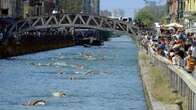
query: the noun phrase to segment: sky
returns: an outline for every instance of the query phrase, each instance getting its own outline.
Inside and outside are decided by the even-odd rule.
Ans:
[[[112,11],[114,9],[123,9],[125,12],[125,16],[133,17],[134,16],[134,12],[135,12],[139,9],[145,6],[145,4],[144,0],[101,0],[101,10],[107,10]],[[162,4],[165,3],[166,0],[150,0],[153,1],[157,1],[155,2],[159,3],[161,2]]]

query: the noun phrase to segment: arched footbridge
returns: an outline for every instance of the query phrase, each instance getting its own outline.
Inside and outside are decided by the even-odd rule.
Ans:
[[[22,32],[25,32],[37,30],[48,28],[67,28],[65,27],[80,28],[96,29],[100,30],[109,31],[126,34],[136,35],[138,30],[132,23],[125,22],[123,21],[105,17],[101,16],[96,16],[80,14],[55,14],[57,15],[43,16],[33,17],[29,17],[19,21],[16,23],[10,26],[7,30],[9,36]]]

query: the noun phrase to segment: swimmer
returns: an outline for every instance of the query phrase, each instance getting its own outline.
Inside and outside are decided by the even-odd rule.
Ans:
[[[61,92],[56,92],[52,93],[53,96],[58,97],[62,97],[66,95],[64,92],[60,91]]]
[[[62,74],[60,75],[64,74],[63,70],[61,70],[57,73],[60,74]]]
[[[77,69],[84,69],[84,66],[80,64],[77,64],[75,65]]]
[[[42,100],[38,100],[37,99],[29,101],[26,103],[22,105],[27,106],[32,106],[45,105],[46,103],[46,101],[41,99]]]

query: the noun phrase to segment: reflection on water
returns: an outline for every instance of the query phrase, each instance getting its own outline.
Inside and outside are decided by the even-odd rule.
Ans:
[[[0,110],[24,110],[28,109],[39,110],[88,110],[146,110],[145,101],[143,94],[143,91],[140,80],[137,73],[137,49],[128,37],[114,38],[110,42],[106,42],[103,47],[94,47],[90,48],[78,47],[74,47],[61,49],[45,52],[22,56],[1,60],[0,61],[0,81],[1,79],[0,88]],[[27,103],[34,104],[38,100],[46,101],[46,104],[41,106],[23,106]],[[39,102],[38,104],[43,104],[43,102]]]

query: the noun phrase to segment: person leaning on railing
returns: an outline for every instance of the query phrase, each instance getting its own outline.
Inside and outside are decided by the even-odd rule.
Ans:
[[[192,56],[192,50],[188,50],[188,56],[184,59],[185,61],[185,70],[190,73],[192,73],[194,70],[196,65],[196,61],[195,60]]]

